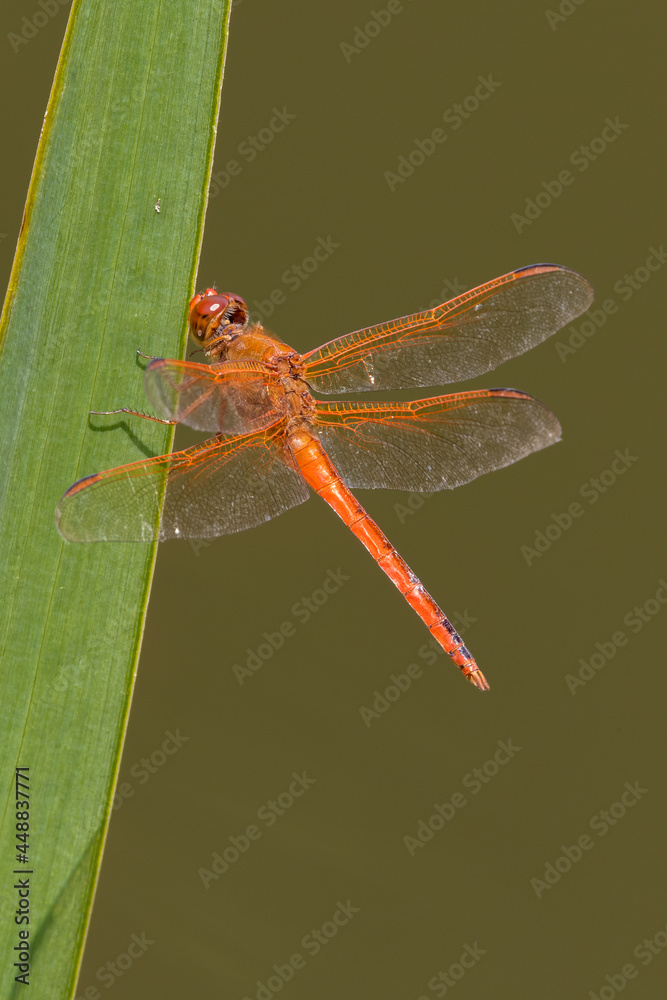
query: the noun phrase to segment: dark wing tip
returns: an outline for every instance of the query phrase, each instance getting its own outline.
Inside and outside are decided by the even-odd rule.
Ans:
[[[60,504],[67,498],[77,493],[87,484],[94,480],[100,478],[100,473],[95,474],[91,474],[78,480],[68,488],[62,496],[58,506],[60,509]]]
[[[584,292],[583,298],[584,306],[581,310],[582,313],[591,305],[594,300],[594,289],[591,283],[579,272],[566,266],[550,263],[537,263],[539,264],[529,265],[518,269],[513,273],[517,276],[525,277],[533,275],[536,276],[543,274],[559,274],[574,279],[580,292]]]
[[[550,418],[551,425],[549,433],[550,443],[556,443],[561,440],[562,430],[559,420],[552,410],[536,397],[530,394],[511,388],[491,388],[488,392],[499,397],[510,398],[535,404],[539,407],[542,412]]]
[[[66,527],[66,515],[69,501],[85,488],[93,482],[101,478],[101,474],[97,473],[86,476],[78,480],[67,489],[60,499],[56,508],[55,517],[56,528],[63,539],[74,542],[90,540],[69,532]]]

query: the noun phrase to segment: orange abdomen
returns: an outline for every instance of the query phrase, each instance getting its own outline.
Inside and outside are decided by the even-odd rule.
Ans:
[[[365,511],[342,481],[318,438],[309,429],[301,428],[289,434],[289,444],[305,480],[312,489],[327,502],[362,543],[424,622],[434,637],[471,682],[482,690],[487,690],[489,685],[460,636],[439,607],[381,530]]]

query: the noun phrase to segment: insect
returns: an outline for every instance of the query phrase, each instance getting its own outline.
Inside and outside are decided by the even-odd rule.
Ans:
[[[431,309],[350,333],[302,355],[250,320],[244,299],[208,288],[190,301],[189,332],[211,364],[152,358],[145,370],[145,389],[158,417],[123,408],[106,413],[126,413],[168,424],[182,423],[215,436],[187,449],[122,466],[80,479],[61,497],[56,516],[59,533],[70,541],[142,541],[220,536],[253,527],[307,500],[310,488],[326,501],[368,550],[460,670],[479,690],[489,689],[485,677],[452,624],[350,490],[358,487],[428,492],[459,486],[560,440],[560,426],[554,414],[535,398],[512,388],[481,389],[408,402],[327,402],[314,399],[311,390],[321,394],[431,386],[473,378],[532,348],[585,311],[593,300],[593,289],[581,275],[565,267],[543,263],[508,273]]]

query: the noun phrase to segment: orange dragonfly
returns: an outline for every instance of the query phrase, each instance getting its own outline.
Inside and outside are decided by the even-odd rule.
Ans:
[[[585,311],[593,300],[593,289],[581,275],[565,267],[543,263],[508,273],[434,308],[348,334],[302,355],[250,320],[244,299],[209,288],[190,301],[189,332],[211,364],[152,358],[145,370],[145,390],[159,417],[124,409],[104,412],[125,413],[169,424],[181,423],[215,435],[191,448],[114,468],[79,480],[61,497],[56,516],[60,535],[71,541],[143,541],[220,536],[253,527],[307,500],[310,488],[327,502],[367,549],[461,671],[480,690],[488,689],[487,681],[458,632],[349,489],[385,488],[426,493],[459,486],[560,440],[560,425],[555,415],[534,397],[510,388],[481,389],[409,402],[327,402],[316,400],[310,390],[323,394],[431,386],[473,378],[532,348]]]

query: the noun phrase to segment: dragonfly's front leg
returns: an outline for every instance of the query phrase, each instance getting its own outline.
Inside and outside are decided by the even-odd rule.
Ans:
[[[174,425],[178,423],[178,420],[173,420],[161,418],[151,415],[132,410],[128,408],[120,408],[112,411],[89,411],[90,414],[97,415],[111,415],[123,413],[167,425]]]
[[[121,408],[111,411],[88,411],[93,415],[113,415],[123,413],[134,416],[168,425],[174,425],[179,421],[160,418],[127,408]],[[147,355],[143,353],[139,348],[136,354],[145,359],[152,361],[158,360],[155,356]]]
[[[176,420],[164,419],[127,408],[121,408],[111,411],[88,411],[93,415],[113,415],[123,413],[141,418],[168,425],[174,425],[179,422]],[[151,361],[160,360],[154,356],[144,354],[139,348],[136,353],[143,358]]]

